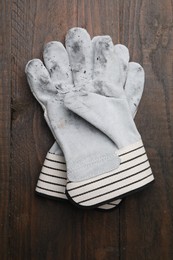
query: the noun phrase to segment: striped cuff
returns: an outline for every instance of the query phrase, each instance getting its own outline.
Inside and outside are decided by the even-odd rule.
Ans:
[[[64,157],[48,152],[45,159],[39,178],[38,183],[37,181],[36,191],[39,195],[48,197],[56,199],[66,199],[67,201],[67,195],[66,197],[65,191],[67,180],[66,165]],[[105,205],[100,206],[99,209],[106,210],[112,209],[119,205],[120,201],[122,200],[118,200],[109,203]]]
[[[121,160],[121,163],[118,169],[107,173],[102,174],[98,176],[85,181],[75,182],[68,181],[66,188],[66,193],[70,200],[78,206],[81,207],[96,207],[119,198],[123,197],[129,193],[134,192],[148,184],[154,180],[154,176],[153,176],[145,149],[141,140],[131,146],[121,149],[118,154]]]
[[[66,199],[67,199],[65,192],[66,184],[67,182],[66,165],[65,161],[63,156],[61,156],[48,152],[47,154],[43,165],[41,171],[37,184],[36,189],[35,189],[38,194],[45,196],[49,196],[53,198]]]

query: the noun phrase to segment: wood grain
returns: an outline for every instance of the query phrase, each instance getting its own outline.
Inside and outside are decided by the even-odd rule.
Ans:
[[[0,32],[0,127],[0,225],[0,259],[22,259],[111,260],[171,260],[173,253],[173,179],[172,175],[173,165],[173,34],[173,5],[171,0],[160,1],[144,0],[43,0],[16,0],[8,1],[2,0],[0,4],[1,15]],[[42,110],[31,94],[25,77],[24,68],[28,60],[34,58],[42,58],[43,45],[50,40],[58,40],[64,42],[64,38],[68,29],[75,26],[85,27],[92,36],[106,34],[110,35],[115,43],[125,44],[129,49],[132,60],[142,64],[146,73],[146,81],[144,95],[135,121],[142,136],[145,144],[156,180],[154,184],[145,190],[126,198],[119,208],[110,212],[90,211],[79,210],[67,202],[60,202],[38,197],[34,193],[36,183],[45,155],[53,142],[53,138],[44,120]]]
[[[10,83],[11,77],[10,78],[11,71],[10,50],[11,46],[11,42],[10,25],[11,25],[10,16],[11,10],[10,5],[10,1],[1,1],[0,4],[0,58],[0,184],[0,243],[1,247],[0,252],[0,259],[7,259],[10,252],[8,245],[10,238],[10,207],[11,193],[9,185],[10,183],[10,140],[11,134],[10,130],[11,126],[11,113],[10,109],[11,95]]]
[[[170,241],[173,241],[173,214],[172,209],[173,203],[172,199],[173,195],[173,190],[170,188],[173,184],[173,180],[171,176],[171,172],[173,168],[172,159],[172,136],[173,132],[170,116],[172,109],[171,101],[172,97],[172,79],[169,75],[172,70],[172,38],[173,34],[172,27],[172,5],[171,1],[137,1],[133,1],[129,6],[123,5],[124,11],[127,21],[130,26],[127,31],[124,27],[129,44],[128,45],[133,59],[141,62],[145,68],[146,78],[145,89],[139,112],[136,121],[148,152],[154,175],[156,179],[154,185],[147,190],[135,195],[125,204],[120,208],[121,230],[121,253],[122,259],[172,259],[173,251]]]

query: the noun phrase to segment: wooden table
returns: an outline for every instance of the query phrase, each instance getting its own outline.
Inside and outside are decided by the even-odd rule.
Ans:
[[[28,259],[73,260],[169,260],[173,259],[173,2],[168,0],[38,0],[0,0],[1,16],[0,31],[0,177],[0,259],[24,260]],[[92,36],[96,35],[107,34],[113,38],[114,43],[123,43],[129,48],[132,60],[142,64],[146,73],[146,81],[144,95],[136,119],[136,123],[142,135],[155,177],[155,183],[148,188],[125,199],[119,208],[108,212],[100,212],[95,210],[87,211],[78,209],[67,202],[61,203],[56,201],[38,197],[34,192],[35,187],[45,155],[53,142],[53,138],[44,120],[42,110],[30,92],[24,71],[25,65],[29,59],[42,57],[43,44],[51,40],[58,40],[64,42],[64,38],[68,29],[75,26],[85,27]]]

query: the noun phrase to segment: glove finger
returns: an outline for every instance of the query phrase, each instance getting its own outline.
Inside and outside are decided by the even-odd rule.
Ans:
[[[94,78],[95,79],[94,84],[94,92],[98,94],[109,96],[118,96],[120,95],[122,91],[122,87],[124,86],[126,80],[128,68],[129,56],[129,52],[127,47],[123,45],[119,44],[115,45],[114,48],[113,52],[113,56],[117,62],[112,65],[112,69],[113,73],[117,73],[117,80],[119,77],[119,82],[120,80],[121,84],[116,84],[112,82],[110,82],[110,76],[108,79],[108,77],[104,79],[105,69],[104,67],[100,66],[101,60],[102,59],[103,61],[103,55],[101,54],[102,55],[100,61],[96,55],[97,49],[95,46],[99,40],[103,40],[103,36],[97,36],[92,39],[92,41],[95,58],[94,62],[95,67],[94,68],[95,73]],[[114,65],[118,63],[118,59],[119,61],[119,68],[118,68]],[[118,71],[120,75],[118,77]],[[110,36],[105,36],[109,37],[110,40]],[[101,51],[101,47],[100,50],[98,51]]]
[[[116,59],[114,52],[114,46],[112,40],[109,36],[98,36],[100,37],[96,37],[93,41],[94,64],[94,70],[93,77],[95,81],[103,81],[111,83],[113,85],[119,81],[119,64],[118,59]]]
[[[76,86],[83,84],[81,85],[83,85],[90,80],[91,80],[93,62],[92,61],[92,46],[90,37],[86,30],[81,28],[73,28],[68,31],[68,32],[66,36],[66,48],[69,56],[70,64],[72,69],[73,79]]]
[[[66,50],[62,44],[62,43],[55,41],[53,41],[46,44],[44,49],[43,56],[45,64],[51,76],[52,81],[56,81],[62,82],[62,81],[68,84],[72,84],[72,78],[71,69],[70,67],[68,55]]]
[[[130,62],[129,64],[128,71],[127,79],[125,85],[125,92],[126,96],[130,109],[131,112],[133,116],[134,117],[137,111],[139,103],[141,99],[144,87],[144,78],[145,76],[144,71],[140,64],[134,62]]]
[[[124,45],[120,44],[117,44],[114,46],[115,50],[115,51],[117,54],[118,52],[121,58],[125,63],[129,62],[130,56],[128,48]]]
[[[125,83],[127,75],[128,70],[129,58],[130,58],[129,56],[129,52],[127,47],[123,45],[119,44],[115,45],[114,48],[115,58],[119,60],[119,66],[120,66],[119,70],[121,83],[121,87],[123,87]]]
[[[50,77],[49,73],[43,64],[41,60],[37,59],[33,59],[26,64],[25,71],[30,88],[37,100],[39,101],[39,100],[44,102],[45,99],[47,95],[55,94],[56,93],[56,89],[52,86]]]

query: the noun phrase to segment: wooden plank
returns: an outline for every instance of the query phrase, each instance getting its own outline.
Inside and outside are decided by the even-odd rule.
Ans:
[[[80,250],[81,228],[80,221],[81,213],[64,203],[60,203],[56,201],[50,201],[44,198],[40,198],[34,194],[35,187],[44,158],[53,141],[53,139],[43,117],[43,112],[39,105],[32,95],[29,89],[24,72],[25,65],[29,59],[42,57],[42,51],[44,43],[53,40],[59,40],[63,41],[66,31],[71,27],[76,25],[76,15],[77,1],[48,1],[44,0],[32,1],[13,0],[12,3],[12,94],[13,110],[12,131],[12,178],[11,182],[12,186],[12,201],[11,216],[12,220],[11,233],[11,259],[63,259],[71,259],[71,255],[76,259],[80,259],[81,249]]]
[[[151,187],[127,199],[120,209],[121,227],[121,259],[172,259],[173,249],[171,244],[173,240],[173,206],[172,200],[173,194],[173,180],[171,176],[173,167],[172,152],[173,148],[172,141],[172,101],[173,97],[171,72],[173,68],[172,61],[172,47],[173,41],[172,18],[172,4],[170,0],[164,1],[124,1],[121,7],[123,16],[122,18],[123,24],[124,39],[128,44],[132,56],[132,60],[138,61],[143,64],[146,74],[146,80],[144,93],[143,97],[136,121],[146,147],[156,181]]]
[[[10,232],[9,234],[10,208],[10,147],[10,131],[11,121],[10,104],[11,100],[10,77],[10,50],[11,46],[10,15],[10,1],[0,1],[0,55],[1,59],[0,60],[0,243],[1,247],[0,252],[0,259],[7,259],[10,252],[9,244],[9,240]]]

